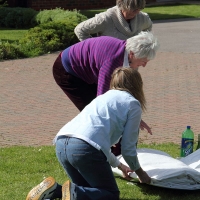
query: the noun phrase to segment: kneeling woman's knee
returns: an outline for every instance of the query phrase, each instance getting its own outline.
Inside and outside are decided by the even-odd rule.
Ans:
[[[118,190],[114,192],[113,191],[113,196],[112,200],[119,200],[120,195],[120,191]]]

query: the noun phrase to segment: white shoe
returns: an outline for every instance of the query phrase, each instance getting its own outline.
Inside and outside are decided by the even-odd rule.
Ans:
[[[53,177],[49,177],[45,179],[41,182],[41,183],[34,187],[28,194],[26,198],[26,200],[40,200],[51,199],[52,196],[57,186],[57,184],[54,178]]]
[[[70,200],[70,190],[71,184],[69,180],[65,182],[62,186],[62,200]]]

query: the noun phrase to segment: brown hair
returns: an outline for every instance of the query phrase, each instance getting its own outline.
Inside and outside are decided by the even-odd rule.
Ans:
[[[146,2],[145,0],[116,0],[116,4],[120,10],[134,10],[138,9],[141,10],[145,8]]]
[[[110,84],[110,89],[113,89],[117,90],[126,91],[128,92],[140,102],[142,110],[145,111],[146,109],[146,101],[143,90],[143,82],[140,74],[137,70],[130,68],[124,67],[120,67],[116,69],[115,69],[112,75],[111,81]]]

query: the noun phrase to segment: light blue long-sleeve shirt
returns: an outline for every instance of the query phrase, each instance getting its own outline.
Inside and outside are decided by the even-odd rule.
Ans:
[[[112,154],[110,150],[111,146],[115,144],[122,138],[121,143],[121,149],[122,155],[129,166],[132,170],[136,170],[140,168],[140,165],[138,161],[136,149],[136,145],[138,138],[138,132],[141,119],[141,107],[139,101],[135,99],[132,95],[125,91],[114,90],[110,90],[104,94],[97,97],[88,105],[73,119],[64,126],[60,130],[56,136],[55,141],[58,135],[66,135],[66,136],[79,138],[87,142],[98,150],[102,150],[111,166],[116,167],[120,164],[116,157]]]

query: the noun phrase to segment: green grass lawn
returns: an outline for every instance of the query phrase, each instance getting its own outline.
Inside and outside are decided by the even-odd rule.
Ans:
[[[188,18],[199,18],[200,16],[200,5],[172,5],[170,6],[162,6],[146,7],[144,10],[144,12],[147,12],[152,20],[158,20],[171,19]]]
[[[12,43],[19,40],[19,39],[23,38],[23,37],[27,32],[29,30],[19,29],[12,29],[4,28],[0,28],[0,41],[2,41]]]
[[[59,164],[55,155],[54,146],[31,147],[15,146],[17,147],[1,148],[0,151],[0,158],[1,162],[0,167],[0,183],[1,187],[0,192],[0,200],[24,200],[30,189],[42,181],[44,177],[52,176],[56,179],[58,183],[62,184],[68,179],[63,169]],[[138,183],[129,182],[117,176],[115,176],[118,185],[121,193],[120,198],[122,200],[179,200],[177,199],[185,200],[200,199],[200,190],[194,191],[186,191],[161,188],[156,187]],[[169,153],[173,157],[178,157],[180,152],[179,145],[174,144],[170,143],[171,144],[165,144],[139,145],[138,148],[151,148],[163,151]]]
[[[150,18],[153,20],[171,19],[186,18],[199,18],[200,16],[200,5],[167,5],[163,6],[156,6],[146,7],[143,11],[149,14]],[[85,15],[89,18],[93,17],[96,14],[104,11],[107,9],[101,9],[97,10],[86,10],[80,11],[81,13]]]

